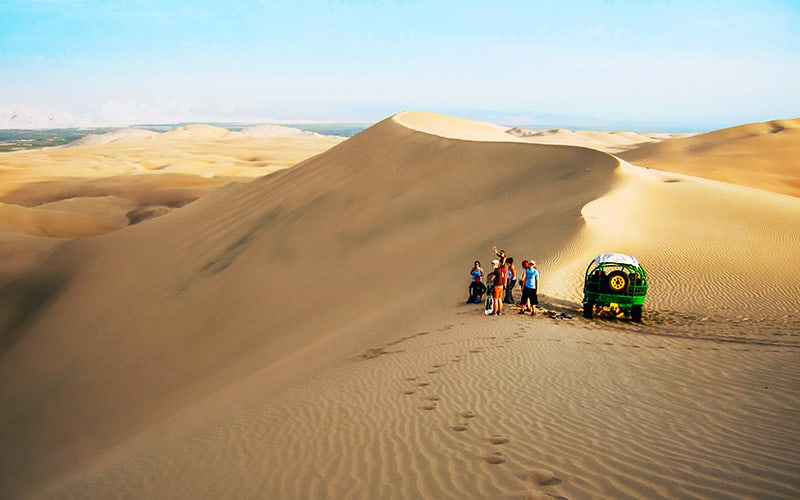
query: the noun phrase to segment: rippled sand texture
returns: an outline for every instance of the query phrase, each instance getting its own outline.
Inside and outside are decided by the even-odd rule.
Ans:
[[[648,336],[632,336],[618,331],[598,332],[523,317],[491,322],[470,312],[433,331],[418,332],[367,351],[355,359],[304,384],[290,387],[279,397],[254,398],[247,407],[218,418],[193,432],[166,436],[52,494],[66,498],[107,497],[306,498],[721,498],[794,497],[798,490],[795,466],[798,459],[796,414],[800,399],[796,389],[798,352]]]
[[[74,240],[57,248],[37,272],[4,284],[2,290],[18,306],[7,310],[0,352],[0,496],[58,498],[509,498],[798,497],[800,349],[797,320],[800,267],[791,260],[800,250],[800,199],[772,192],[634,166],[586,144],[534,144],[494,126],[413,111],[395,116],[299,165],[244,184],[228,185],[160,218],[100,236]],[[589,260],[605,250],[632,253],[642,260],[653,282],[642,324],[580,317],[581,274]],[[465,305],[468,267],[475,258],[488,263],[494,243],[518,259],[535,258],[543,275],[540,315],[485,317],[479,305]]]

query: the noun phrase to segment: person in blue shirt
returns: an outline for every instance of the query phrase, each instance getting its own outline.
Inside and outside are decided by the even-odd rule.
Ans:
[[[482,295],[486,292],[486,288],[482,283],[484,272],[480,265],[480,261],[475,261],[474,265],[470,272],[471,280],[469,288],[469,298],[467,299],[467,303],[478,303],[482,302]]]
[[[522,287],[521,308],[518,314],[524,314],[526,309],[530,311],[532,316],[536,314],[534,306],[538,304],[539,272],[534,260],[527,261],[523,261],[524,276],[521,282]]]

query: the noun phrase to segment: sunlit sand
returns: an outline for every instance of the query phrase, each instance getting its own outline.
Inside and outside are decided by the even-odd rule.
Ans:
[[[74,147],[2,154],[2,248],[8,264],[0,283],[0,498],[790,498],[800,496],[796,465],[800,462],[800,305],[800,198],[786,186],[797,186],[795,121],[787,121],[781,130],[749,137],[713,173],[688,144],[704,144],[703,151],[722,151],[729,133],[676,138],[626,133],[516,130],[429,113],[405,111],[347,140],[300,135],[256,138],[201,125],[156,135],[139,132],[86,141]],[[582,275],[592,257],[610,251],[636,255],[651,279],[642,322],[581,318]],[[540,315],[485,317],[480,306],[466,303],[469,267],[476,258],[488,267],[495,244],[517,259],[535,258],[541,272]],[[757,182],[750,171],[763,160],[779,181]],[[771,149],[776,142],[786,146],[782,157]]]

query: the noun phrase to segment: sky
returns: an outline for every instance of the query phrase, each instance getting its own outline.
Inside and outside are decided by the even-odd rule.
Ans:
[[[709,129],[771,119],[800,117],[800,0],[588,1],[435,1],[431,0],[359,1],[48,0],[0,1],[0,114],[21,110],[48,110],[73,116],[131,124],[189,121],[246,122],[360,121],[373,122],[405,109],[425,110],[508,124],[566,120],[575,123],[666,125],[692,124]]]

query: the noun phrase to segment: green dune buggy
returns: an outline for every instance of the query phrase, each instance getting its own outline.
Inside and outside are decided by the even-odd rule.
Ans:
[[[600,255],[591,261],[586,270],[584,282],[583,316],[589,319],[593,318],[594,314],[603,311],[610,311],[614,314],[623,313],[634,321],[641,322],[642,318],[642,308],[648,288],[646,272],[637,259],[631,256],[617,253],[608,253]]]

